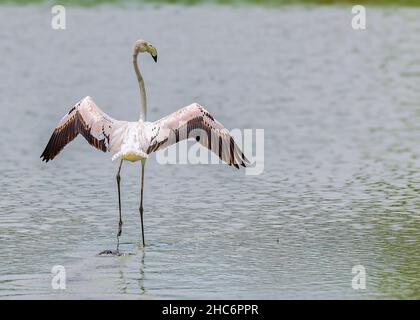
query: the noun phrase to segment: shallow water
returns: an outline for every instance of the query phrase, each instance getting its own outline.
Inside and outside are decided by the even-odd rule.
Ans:
[[[44,5],[17,8],[12,6],[0,6],[0,78],[1,169],[0,200],[0,298],[272,298],[420,298],[420,173],[420,129],[420,9],[369,9],[368,30],[356,32],[350,28],[351,12],[349,8],[324,7],[320,8],[288,7],[272,10],[257,8],[154,6],[127,9],[105,6],[87,9],[67,8],[67,30],[58,31],[50,29],[50,8]],[[131,64],[131,44],[136,38],[148,38],[159,50],[159,63],[142,56],[141,65],[147,88],[150,120],[157,119],[193,101],[200,102],[228,128],[263,128],[265,132],[265,173],[252,177],[223,165],[158,165],[153,156],[146,165],[145,222],[147,249],[140,248],[140,220],[138,215],[140,164],[124,164],[122,176],[123,220],[122,251],[133,255],[102,257],[97,254],[103,250],[115,248],[117,227],[117,195],[115,179],[117,164],[110,161],[110,155],[94,151],[82,138],[75,139],[56,160],[46,165],[39,158],[52,130],[71,105],[89,94],[105,112],[118,119],[138,119],[138,90]],[[51,267],[62,264],[66,269],[66,291],[51,289]],[[367,268],[366,290],[352,290],[352,267],[359,264]]]

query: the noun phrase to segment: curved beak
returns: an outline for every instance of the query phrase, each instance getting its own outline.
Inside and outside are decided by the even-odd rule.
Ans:
[[[157,55],[151,57],[154,59],[155,63],[157,62]]]

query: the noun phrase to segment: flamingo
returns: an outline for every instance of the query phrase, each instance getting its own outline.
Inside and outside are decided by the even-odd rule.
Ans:
[[[155,122],[146,122],[147,104],[145,85],[138,64],[138,53],[149,53],[156,63],[157,61],[157,49],[146,40],[138,40],[134,42],[132,60],[139,87],[141,100],[141,109],[139,121],[132,122],[115,120],[102,111],[89,95],[75,104],[61,120],[54,130],[41,156],[42,160],[46,162],[54,159],[68,143],[75,139],[78,134],[82,135],[92,146],[99,150],[112,153],[112,161],[119,159],[119,164],[116,177],[118,194],[119,217],[117,237],[117,253],[119,246],[119,239],[122,233],[121,192],[120,187],[122,166],[124,161],[134,162],[141,161],[141,184],[139,213],[140,213],[143,247],[145,247],[145,241],[143,221],[143,197],[145,164],[148,157],[151,153],[161,150],[182,140],[192,138],[213,152],[224,162],[239,169],[239,165],[246,167],[249,162],[234,140],[227,129],[210,114],[207,110],[197,103],[193,103]]]

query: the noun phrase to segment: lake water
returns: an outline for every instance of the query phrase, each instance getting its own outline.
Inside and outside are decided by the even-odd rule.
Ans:
[[[101,298],[174,298],[287,299],[291,298],[342,299],[420,298],[420,26],[420,9],[368,8],[367,31],[356,31],[351,28],[351,7],[283,7],[277,8],[198,6],[168,6],[67,8],[67,30],[52,30],[50,8],[46,5],[18,7],[0,5],[0,114],[2,158],[0,164],[0,298]],[[121,249],[129,256],[97,256],[102,250],[115,248],[118,216],[115,175],[118,164],[110,161],[110,155],[94,151],[80,136],[53,161],[45,165],[38,159],[58,121],[76,101],[89,94],[106,113],[118,119],[138,120],[139,96],[131,61],[131,45],[137,37],[149,40],[158,48],[159,60],[155,65],[150,57],[142,56],[140,62],[147,89],[150,120],[155,120],[197,100],[228,128],[265,129],[264,173],[253,177],[224,165],[157,165],[154,155],[146,164],[145,215],[146,251],[141,246],[139,207],[140,164],[125,163],[122,173],[123,229]],[[66,270],[66,291],[51,289],[51,267],[62,264]],[[366,290],[352,289],[352,267],[363,264],[366,271]]]

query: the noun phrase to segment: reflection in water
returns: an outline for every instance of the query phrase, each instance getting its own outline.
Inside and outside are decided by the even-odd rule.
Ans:
[[[146,293],[145,286],[144,288],[145,270],[145,251],[143,250],[141,250],[141,257],[139,267],[139,280],[138,278],[139,286],[139,290],[140,288],[139,294],[143,295],[144,294]]]
[[[133,256],[137,256],[134,263],[138,263],[138,290],[139,288],[138,295],[145,295],[146,291],[144,286],[145,270],[145,252],[143,249],[142,245],[137,247],[137,251],[135,252],[124,253],[121,257]],[[126,265],[119,265],[118,272],[119,276],[120,290],[119,290],[121,294],[128,294],[131,280],[130,277],[130,273],[127,278],[125,274]],[[111,256],[107,258],[112,258],[116,256]]]
[[[66,32],[52,31],[45,22],[44,6],[15,7],[7,5],[0,10],[0,52],[2,59],[0,90],[1,161],[0,208],[0,297],[5,298],[213,298],[249,299],[254,298],[420,298],[419,242],[420,120],[419,9],[370,9],[368,31],[356,32],[350,27],[349,12],[346,8],[324,7],[316,8],[284,7],[273,10],[252,7],[240,8],[198,6],[190,8],[171,6],[136,9],[105,7],[99,9],[73,8]],[[264,128],[265,145],[264,174],[257,176],[247,176],[226,166],[208,165],[158,165],[153,157],[147,162],[144,218],[147,241],[146,253],[141,249],[140,222],[138,213],[140,165],[126,165],[122,178],[123,252],[134,254],[102,257],[97,254],[105,248],[114,248],[118,219],[117,191],[114,177],[117,164],[106,161],[110,155],[91,151],[86,143],[78,138],[64,150],[65,155],[46,165],[38,159],[54,126],[70,105],[89,94],[109,115],[122,119],[136,119],[139,113],[138,89],[129,59],[133,39],[146,38],[157,46],[160,58],[157,64],[141,61],[150,105],[149,120],[157,119],[194,101],[201,103],[229,128]],[[67,290],[59,291],[51,289],[51,267],[62,264],[66,269]],[[367,273],[366,290],[352,290],[352,266],[365,265]]]

